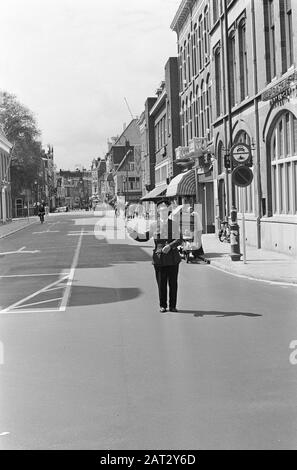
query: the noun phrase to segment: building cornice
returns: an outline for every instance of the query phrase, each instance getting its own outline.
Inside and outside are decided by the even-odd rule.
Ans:
[[[197,0],[182,0],[182,1],[172,22],[170,26],[171,29],[177,33],[179,32],[188,17],[191,10],[196,1]]]

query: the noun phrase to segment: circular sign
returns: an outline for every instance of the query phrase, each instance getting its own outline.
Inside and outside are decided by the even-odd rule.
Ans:
[[[251,153],[250,147],[246,144],[242,143],[238,143],[238,144],[233,145],[231,149],[231,157],[238,163],[242,164],[249,160]]]
[[[245,166],[239,166],[233,170],[232,175],[233,182],[236,186],[245,187],[249,186],[251,183],[253,179],[253,173],[251,169],[249,167]]]

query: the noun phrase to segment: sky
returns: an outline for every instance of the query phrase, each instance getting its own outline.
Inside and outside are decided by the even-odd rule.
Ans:
[[[124,123],[128,124],[132,118],[123,98],[128,101],[134,117],[141,115],[147,96],[153,96],[164,76],[164,67],[168,57],[177,55],[177,38],[170,25],[182,0],[1,0],[0,55],[0,89],[15,94],[20,102],[29,108],[35,115],[44,147],[50,144],[54,146],[54,157],[58,168],[73,169],[79,164],[89,167],[93,158],[103,157],[107,150],[107,139],[122,132]]]

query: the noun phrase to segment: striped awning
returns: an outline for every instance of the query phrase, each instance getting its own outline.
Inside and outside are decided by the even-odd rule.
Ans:
[[[182,173],[173,178],[167,188],[166,197],[182,196],[194,196],[196,193],[195,174],[195,170],[192,169],[184,173]]]
[[[155,201],[163,197],[165,194],[167,187],[168,187],[166,183],[158,186],[141,198],[141,201]]]

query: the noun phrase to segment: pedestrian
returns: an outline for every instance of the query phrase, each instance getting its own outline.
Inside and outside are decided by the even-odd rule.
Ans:
[[[167,310],[167,296],[169,287],[169,311],[174,312],[178,311],[176,307],[177,301],[178,279],[179,265],[181,258],[177,248],[182,242],[179,225],[173,220],[169,218],[169,208],[166,201],[161,201],[157,207],[157,220],[150,223],[146,234],[141,234],[134,228],[127,228],[129,234],[135,241],[148,241],[152,236],[154,239],[154,247],[152,261],[154,268],[158,288],[159,298],[160,312],[165,313]]]

